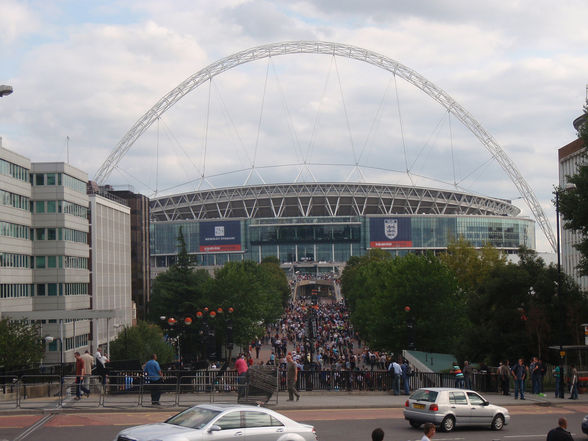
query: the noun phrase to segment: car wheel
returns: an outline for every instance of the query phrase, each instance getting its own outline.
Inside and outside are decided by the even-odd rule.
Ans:
[[[414,420],[409,420],[409,422],[411,426],[412,427],[416,429],[418,429],[421,425],[422,424]]]
[[[455,425],[455,419],[450,414],[443,419],[441,426],[442,431],[446,432],[450,432],[454,429]]]
[[[492,430],[498,431],[502,429],[504,425],[504,418],[503,416],[499,414],[500,415],[496,415],[493,420],[491,426]]]

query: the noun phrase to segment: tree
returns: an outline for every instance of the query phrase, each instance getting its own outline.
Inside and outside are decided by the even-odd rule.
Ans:
[[[159,362],[163,364],[171,362],[174,358],[174,351],[171,345],[164,341],[162,330],[157,326],[140,320],[136,326],[126,327],[124,329],[110,345],[110,350],[111,360],[137,360],[142,363],[148,361],[153,353],[157,354]]]
[[[7,319],[2,319],[0,322],[0,366],[6,370],[30,367],[35,364],[40,362],[43,356],[45,347],[44,342],[39,334],[39,328],[35,325],[29,324],[23,321],[14,321]]]
[[[475,248],[467,241],[461,238],[448,245],[447,252],[440,256],[441,260],[453,271],[457,279],[461,289],[468,292],[474,292],[489,276],[493,269],[506,264],[506,256],[500,253],[500,251],[491,245],[487,244],[479,250]]]
[[[372,349],[397,351],[406,347],[414,335],[417,350],[455,352],[463,335],[455,330],[467,326],[463,299],[458,292],[456,280],[450,269],[432,254],[422,255],[409,254],[405,256],[392,258],[388,253],[371,253],[357,260],[350,268],[345,268],[343,275],[342,290],[351,312],[351,318],[355,328]],[[409,327],[409,323],[413,325],[412,331]]]
[[[588,165],[586,159],[586,151],[584,151],[583,163],[579,166],[576,174],[567,177],[568,182],[574,185],[576,189],[566,191],[566,188],[556,188],[556,196],[554,203],[564,219],[564,228],[577,231],[580,235],[581,239],[578,243],[574,245],[579,252],[581,256],[579,263],[577,267],[579,274],[584,276],[588,275]],[[584,148],[588,148],[588,103],[584,108],[584,121],[578,132],[578,137],[582,140]]]

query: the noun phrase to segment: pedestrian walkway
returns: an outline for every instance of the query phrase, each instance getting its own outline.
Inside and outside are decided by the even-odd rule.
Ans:
[[[280,411],[284,410],[303,409],[349,409],[372,408],[403,408],[408,397],[404,395],[394,395],[388,392],[346,392],[342,391],[336,392],[313,391],[309,392],[302,390],[300,401],[288,402],[288,393],[284,391],[279,393],[276,400],[275,394],[267,407]],[[506,396],[496,393],[480,393],[493,404],[509,408],[526,405],[548,406],[565,405],[588,405],[588,394],[580,394],[578,400],[562,399],[555,398],[552,393],[545,397],[530,394],[526,394],[526,400],[515,400],[513,396]],[[86,401],[84,406],[73,406],[62,409],[66,412],[138,412],[162,412],[178,411],[189,406],[177,406],[143,407],[129,404],[128,399],[121,397],[121,402],[116,404],[116,398],[112,397],[108,407],[93,407]],[[9,409],[0,409],[0,415],[31,414],[37,414],[58,411],[62,410],[57,408],[45,409],[26,409],[13,408]],[[219,399],[216,403],[222,403]]]

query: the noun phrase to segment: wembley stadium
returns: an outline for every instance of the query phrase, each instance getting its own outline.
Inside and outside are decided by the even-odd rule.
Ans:
[[[157,165],[150,214],[150,245],[152,276],[176,262],[178,236],[181,228],[188,252],[196,264],[211,268],[231,261],[252,260],[257,262],[274,255],[286,270],[317,275],[338,272],[351,256],[360,256],[377,247],[394,255],[444,251],[451,242],[461,237],[477,248],[490,244],[506,253],[515,253],[520,246],[536,249],[535,227],[536,223],[554,250],[557,241],[533,191],[510,158],[479,122],[448,94],[419,73],[382,54],[349,45],[327,42],[300,41],[269,44],[248,49],[221,59],[196,72],[164,96],[131,127],[96,173],[96,181],[102,185],[114,170],[125,170],[124,178],[135,173],[144,180],[152,175],[138,168],[151,148],[152,156],[166,165],[179,164],[180,168],[167,174],[177,180],[187,167],[195,166],[186,176],[182,191],[171,180],[166,195],[158,187],[158,172],[167,168]],[[316,65],[307,58],[319,55],[330,61],[323,78],[293,74],[296,69],[312,71]],[[216,82],[221,73],[265,59],[267,65],[243,71],[236,81]],[[276,59],[290,55],[300,56],[301,60],[276,68]],[[136,142],[143,153],[131,153],[126,166],[118,164]],[[176,105],[201,86],[199,95],[183,107]],[[238,95],[230,106],[226,104],[222,88]],[[245,80],[245,72],[262,81],[263,87],[256,87]],[[511,202],[516,198],[525,201],[529,216]],[[170,132],[163,156],[161,133]],[[274,99],[268,93],[270,78],[275,82]],[[369,72],[356,70],[356,64],[369,65]],[[335,116],[333,103],[339,103],[340,117]],[[192,122],[198,107],[201,124]],[[177,115],[161,120],[172,108]],[[344,72],[349,73],[350,81],[341,81]],[[311,84],[315,86],[316,95],[310,94]],[[288,96],[285,85],[293,87]],[[418,180],[436,174],[431,180]],[[349,84],[360,89],[349,91]],[[371,111],[363,104],[377,107]],[[318,146],[326,153],[316,153]]]
[[[352,256],[361,256],[374,247],[387,250],[397,256],[407,252],[443,251],[452,240],[463,238],[478,248],[488,243],[508,253],[514,253],[521,246],[535,249],[534,220],[517,216],[520,210],[508,201],[452,191],[398,185],[334,183],[291,183],[293,184],[243,186],[185,193],[153,199],[151,203],[151,246],[152,266],[156,272],[174,263],[177,252],[177,238],[181,227],[188,251],[198,265],[213,266],[245,259],[261,262],[264,257],[275,256],[287,268],[321,273],[334,271],[339,268]]]

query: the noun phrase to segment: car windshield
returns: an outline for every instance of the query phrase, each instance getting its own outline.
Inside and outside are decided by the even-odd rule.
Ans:
[[[182,412],[168,419],[165,423],[196,429],[201,429],[221,412],[205,408],[193,407]]]
[[[438,392],[424,389],[420,389],[416,391],[410,396],[410,399],[419,401],[434,402],[436,401],[438,394]]]

